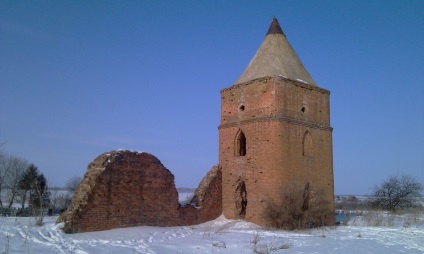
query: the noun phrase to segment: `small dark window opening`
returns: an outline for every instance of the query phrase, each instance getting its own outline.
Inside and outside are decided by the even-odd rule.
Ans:
[[[241,131],[240,131],[237,137],[236,142],[236,155],[239,156],[245,156],[246,154],[246,138],[243,132]]]
[[[306,109],[305,105],[304,107],[303,105],[301,109],[302,113],[305,113]]]
[[[246,110],[245,109],[245,106],[243,105],[242,105],[238,108],[242,111]]]

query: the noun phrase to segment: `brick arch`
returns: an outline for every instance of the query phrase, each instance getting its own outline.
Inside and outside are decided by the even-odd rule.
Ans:
[[[303,137],[302,146],[302,152],[303,156],[313,157],[313,144],[312,137],[309,131],[308,130],[304,133]]]
[[[245,156],[247,148],[246,137],[244,133],[241,129],[239,129],[236,135],[235,142],[235,156]]]

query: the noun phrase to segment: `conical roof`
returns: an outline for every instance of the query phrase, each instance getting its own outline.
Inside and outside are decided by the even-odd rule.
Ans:
[[[243,83],[258,78],[270,76],[283,76],[290,79],[308,83],[310,85],[317,86],[309,74],[304,67],[297,55],[292,48],[282,30],[276,18],[274,17],[267,34],[262,44],[244,72],[234,84]]]

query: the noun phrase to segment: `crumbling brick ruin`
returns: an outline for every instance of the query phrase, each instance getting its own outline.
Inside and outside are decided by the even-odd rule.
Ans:
[[[124,227],[144,225],[157,226],[176,226],[197,224],[217,218],[221,213],[221,172],[219,166],[215,166],[202,182],[191,204],[182,208],[178,202],[178,194],[175,186],[173,174],[161,164],[157,158],[149,153],[118,150],[100,155],[90,164],[84,177],[73,198],[71,206],[59,217],[58,222],[64,222],[64,231],[69,233],[93,231]]]
[[[191,201],[192,204],[199,208],[198,212],[202,221],[207,221],[212,220],[216,218],[222,214],[222,173],[220,165],[217,165],[212,168],[202,180],[198,187],[195,191],[194,195]]]
[[[272,225],[266,215],[270,204],[274,207],[288,207],[293,195],[297,195],[298,210],[305,215],[318,214],[318,221],[305,218],[303,223],[314,223],[314,226],[334,224],[334,184],[333,173],[332,128],[330,124],[330,92],[317,86],[293,50],[276,19],[274,18],[263,43],[241,77],[231,87],[221,90],[221,122],[219,126],[219,165],[213,167],[200,184],[190,205],[180,206],[173,176],[152,154],[125,151],[115,151],[101,155],[90,164],[83,180],[76,192],[70,207],[57,221],[65,223],[64,231],[69,232],[81,232],[142,225],[165,226],[192,225],[217,218],[221,214],[230,219],[242,219],[262,225]]]

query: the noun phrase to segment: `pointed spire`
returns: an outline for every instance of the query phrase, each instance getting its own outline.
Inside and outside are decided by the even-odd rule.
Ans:
[[[268,30],[267,35],[272,34],[280,34],[284,35],[284,33],[276,18],[277,17],[274,17],[272,22]]]
[[[275,16],[272,21],[267,34],[262,44],[244,72],[234,84],[244,83],[254,79],[270,76],[282,76],[290,79],[299,81],[313,86],[317,86],[311,77],[304,67],[297,55],[292,48],[282,30]]]

